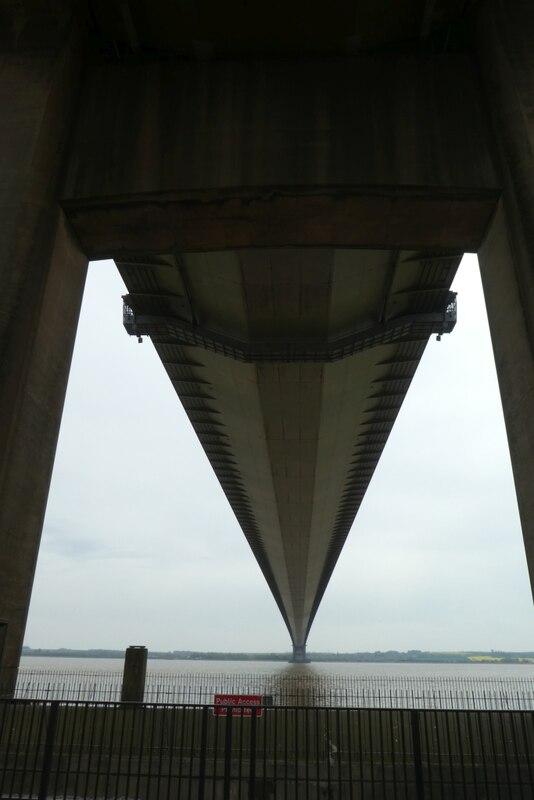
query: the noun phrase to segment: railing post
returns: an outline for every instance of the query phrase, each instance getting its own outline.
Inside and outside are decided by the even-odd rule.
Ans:
[[[417,800],[424,800],[425,796],[422,762],[421,751],[420,728],[419,726],[420,714],[417,710],[411,710],[411,724],[413,748],[416,791],[416,796]]]
[[[47,800],[48,791],[48,787],[50,779],[54,743],[57,724],[59,705],[59,701],[51,701],[44,749],[41,776],[39,788],[38,800]]]
[[[248,796],[249,800],[255,800],[256,796],[256,732],[257,712],[256,708],[252,708],[252,716],[250,720],[250,737],[249,760],[249,789]],[[240,757],[242,760],[243,754],[241,751]]]
[[[232,707],[227,707],[227,711],[225,731],[224,771],[223,800],[230,800],[231,777],[232,741],[232,731],[233,709]]]
[[[147,648],[143,646],[131,646],[126,649],[123,676],[123,680],[121,696],[121,701],[126,702],[143,702],[144,697],[147,656]]]
[[[200,757],[198,782],[198,800],[204,800],[205,792],[206,758],[207,760],[207,734],[208,716],[209,706],[204,705],[202,709],[201,730]]]

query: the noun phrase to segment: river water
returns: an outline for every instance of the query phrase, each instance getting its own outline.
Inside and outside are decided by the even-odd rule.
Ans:
[[[476,679],[495,678],[517,678],[534,680],[534,664],[489,664],[473,663],[467,664],[433,663],[429,664],[415,663],[323,662],[314,662],[304,665],[300,665],[271,661],[236,661],[148,659],[147,673],[165,673],[181,675],[200,674],[218,674],[225,673],[230,675],[269,674],[291,674],[337,676],[431,677],[455,678],[464,677]],[[120,659],[23,656],[21,660],[21,669],[26,670],[66,671],[73,672],[122,672],[124,661]]]
[[[211,703],[215,693],[258,694],[278,705],[439,708],[519,708],[534,709],[534,665],[492,664],[413,664],[333,663],[317,662],[305,665],[266,661],[148,660],[145,699],[150,702]],[[22,658],[17,691],[18,697],[115,701],[120,699],[123,659],[65,658],[32,656]]]

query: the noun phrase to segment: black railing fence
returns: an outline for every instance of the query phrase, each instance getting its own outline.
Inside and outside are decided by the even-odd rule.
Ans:
[[[0,700],[0,797],[13,799],[84,798],[155,800],[172,799],[203,800],[261,800],[267,798],[288,800],[330,798],[362,800],[447,800],[454,798],[489,800],[530,800],[534,795],[534,720],[532,712],[508,711],[284,707],[257,707],[248,716],[216,715],[212,706]]]
[[[283,672],[272,674],[246,673],[162,673],[149,671],[146,676],[144,701],[157,703],[210,704],[216,692],[228,693],[269,695],[275,705],[377,708],[419,708],[505,710],[534,710],[534,679],[526,677],[501,677],[407,676],[371,675],[367,676],[329,675]],[[121,698],[122,672],[49,671],[20,669],[14,697],[50,700],[116,701]]]

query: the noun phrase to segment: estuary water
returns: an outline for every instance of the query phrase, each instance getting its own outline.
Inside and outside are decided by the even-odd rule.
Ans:
[[[440,663],[425,664],[421,663],[317,662],[303,665],[272,661],[235,661],[148,659],[147,673],[166,673],[179,675],[210,674],[246,675],[253,674],[269,675],[282,674],[356,677],[361,676],[404,677],[420,678],[431,677],[484,679],[491,678],[534,679],[534,664],[484,664],[478,663],[462,664]],[[26,670],[84,672],[123,672],[123,659],[22,656],[21,669]]]
[[[212,703],[214,693],[252,694],[261,696],[274,705],[432,708],[501,708],[534,709],[534,665],[492,664],[414,664],[332,663],[318,662],[302,665],[268,661],[148,660],[145,690],[145,702]],[[33,657],[22,657],[16,696],[55,699],[115,701],[120,699],[123,659]]]

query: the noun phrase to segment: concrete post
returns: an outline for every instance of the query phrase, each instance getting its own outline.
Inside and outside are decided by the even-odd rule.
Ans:
[[[534,592],[534,269],[534,48],[534,7],[530,0],[487,0],[480,8],[476,21],[477,53],[489,115],[493,121],[495,156],[503,187],[503,196],[487,237],[478,254],[515,482],[531,584]]]
[[[147,648],[143,646],[130,646],[126,649],[125,656],[121,697],[122,702],[142,702],[144,697],[147,657]]]
[[[45,42],[38,51],[24,50],[24,40],[12,51],[0,54],[0,293],[0,618],[7,622],[0,693],[9,694],[14,688],[25,626],[72,351],[85,279],[87,262],[63,216],[57,200],[59,180],[77,91],[80,57],[74,28],[59,31],[60,44]]]

